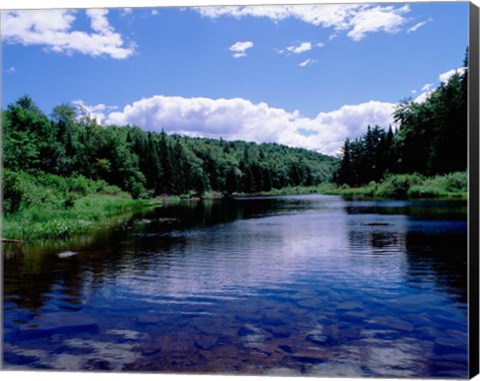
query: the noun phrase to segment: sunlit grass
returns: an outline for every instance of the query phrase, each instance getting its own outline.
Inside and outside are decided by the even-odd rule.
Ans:
[[[44,206],[34,206],[22,210],[14,214],[5,216],[3,220],[3,238],[24,240],[65,238],[73,234],[80,233],[84,233],[110,223],[117,217],[131,213],[141,208],[152,204],[152,201],[140,200],[134,200],[125,196],[91,195],[76,200],[72,208],[63,210],[55,209]]]
[[[360,187],[353,187],[343,186],[331,189],[323,193],[347,196],[358,196],[374,198],[424,199],[455,199],[466,200],[468,196],[468,181],[467,172],[455,172],[449,174],[430,177],[426,177],[416,174],[408,174],[390,175],[380,182],[372,182],[367,185]]]

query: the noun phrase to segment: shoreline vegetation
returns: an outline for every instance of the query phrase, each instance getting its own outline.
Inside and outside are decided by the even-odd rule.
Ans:
[[[425,177],[417,174],[403,175],[389,175],[381,182],[374,182],[362,187],[337,186],[333,183],[322,183],[316,186],[296,186],[255,193],[236,193],[229,195],[218,192],[206,192],[200,195],[193,192],[181,195],[162,195],[152,199],[134,199],[127,193],[100,180],[95,181],[81,177],[66,178],[45,174],[38,176],[4,170],[4,182],[10,194],[3,207],[8,211],[17,209],[14,213],[6,214],[3,219],[2,238],[3,243],[19,243],[40,239],[61,239],[77,234],[86,233],[121,220],[140,210],[182,200],[221,199],[225,197],[252,197],[315,194],[336,195],[369,199],[455,200],[467,200],[467,172],[457,172],[441,176]]]
[[[272,196],[316,193],[375,199],[467,199],[467,87],[468,69],[456,73],[429,94],[427,99],[419,103],[407,98],[399,104],[392,115],[397,126],[368,126],[364,136],[345,140],[339,157],[328,156],[314,151],[277,144],[188,137],[162,132],[148,132],[134,126],[101,125],[85,111],[66,103],[55,107],[49,117],[43,113],[28,96],[22,97],[2,111],[3,142],[3,212],[2,241],[63,238],[98,228],[119,216],[134,212],[144,207],[187,199],[216,199],[226,197]],[[467,51],[464,68],[469,60]]]
[[[338,195],[348,197],[354,197],[379,200],[387,199],[418,200],[459,200],[463,201],[467,200],[468,194],[468,179],[467,172],[456,172],[445,175],[439,175],[432,177],[427,177],[416,174],[387,175],[385,179],[379,182],[372,181],[368,185],[357,187],[351,187],[347,185],[339,186],[333,183],[323,183],[316,186],[307,186],[289,187],[281,189],[275,189],[268,192],[262,192],[255,194],[236,194],[235,196],[243,197],[258,196],[275,196],[311,194]]]
[[[15,172],[3,169],[3,184],[4,194],[2,226],[2,242],[19,243],[41,239],[63,239],[75,234],[89,232],[110,224],[141,209],[161,204],[158,200],[140,199],[132,199],[131,195],[101,180],[91,180],[81,176],[67,178],[49,174],[38,174],[34,175],[23,172]]]

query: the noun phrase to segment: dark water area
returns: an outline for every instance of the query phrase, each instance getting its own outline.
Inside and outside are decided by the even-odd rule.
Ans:
[[[96,370],[239,374],[467,378],[467,205],[460,202],[361,201],[332,196],[310,195],[209,201],[193,201],[167,205],[135,216],[118,226],[63,243],[44,243],[35,247],[8,245],[4,246],[4,368],[12,369]],[[67,250],[77,254],[61,257],[57,254]]]

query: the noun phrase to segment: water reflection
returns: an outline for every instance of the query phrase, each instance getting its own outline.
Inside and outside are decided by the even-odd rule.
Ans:
[[[8,252],[4,259],[5,279],[4,360],[7,367],[66,369],[154,370],[159,371],[270,374],[302,374],[332,376],[464,377],[467,373],[466,302],[466,209],[463,203],[381,202],[344,200],[338,196],[307,196],[188,202],[169,205],[136,215],[113,229],[100,231],[96,235],[51,246],[17,248]],[[61,259],[57,254],[64,250],[78,251],[78,255]]]

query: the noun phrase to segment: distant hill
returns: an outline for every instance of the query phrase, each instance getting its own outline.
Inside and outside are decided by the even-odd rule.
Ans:
[[[271,143],[267,144],[188,137],[148,132],[137,127],[123,126],[101,126],[87,116],[79,117],[74,106],[65,104],[55,107],[50,116],[46,116],[26,95],[10,105],[2,114],[4,167],[10,170],[34,173],[38,171],[63,176],[82,175],[88,178],[103,180],[130,193],[135,197],[150,197],[163,194],[183,194],[200,195],[209,191],[231,194],[236,192],[253,193],[301,185],[308,186],[330,181],[339,163],[338,159],[308,150]]]

